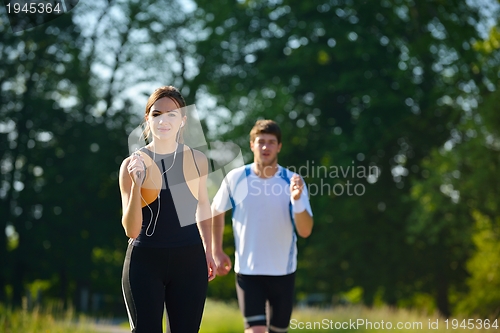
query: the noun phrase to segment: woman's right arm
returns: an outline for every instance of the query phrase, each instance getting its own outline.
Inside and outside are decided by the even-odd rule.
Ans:
[[[142,213],[140,185],[145,174],[143,164],[140,157],[136,155],[132,155],[123,161],[120,168],[119,182],[122,202],[122,225],[127,236],[131,238],[137,238],[140,232],[142,224]]]

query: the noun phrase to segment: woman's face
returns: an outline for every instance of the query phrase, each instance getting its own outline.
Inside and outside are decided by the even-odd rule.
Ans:
[[[170,98],[164,97],[159,99],[152,105],[146,118],[152,133],[155,138],[160,140],[169,139],[175,139],[175,138],[182,127],[182,123],[185,122],[186,117],[182,115],[177,104]]]

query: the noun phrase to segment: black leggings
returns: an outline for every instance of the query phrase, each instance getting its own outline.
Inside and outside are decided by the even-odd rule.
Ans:
[[[204,308],[208,283],[208,274],[205,254],[203,246],[199,245],[173,248],[155,248],[128,246],[125,259],[122,278],[122,287],[131,329],[135,333],[162,333],[162,320],[165,303],[168,319],[168,331],[174,333],[198,333]]]

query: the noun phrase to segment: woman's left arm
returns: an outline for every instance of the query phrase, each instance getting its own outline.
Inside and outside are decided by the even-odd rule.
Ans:
[[[198,202],[196,214],[196,219],[205,250],[209,277],[208,275],[209,281],[214,279],[216,275],[216,268],[212,253],[212,217],[210,204],[208,196],[207,186],[208,166],[208,162],[206,156],[201,152],[194,150],[194,156],[200,172],[200,177],[198,193]]]

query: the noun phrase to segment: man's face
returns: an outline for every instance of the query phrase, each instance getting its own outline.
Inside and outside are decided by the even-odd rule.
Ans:
[[[254,155],[254,161],[264,166],[270,166],[274,164],[277,160],[277,156],[281,148],[282,144],[278,142],[277,137],[272,134],[258,134],[254,140],[250,142],[250,147]]]

